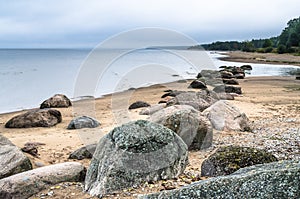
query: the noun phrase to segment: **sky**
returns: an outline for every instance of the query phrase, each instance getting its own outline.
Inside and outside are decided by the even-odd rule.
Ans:
[[[153,27],[164,28],[176,31],[186,35],[194,39],[200,43],[209,43],[214,41],[239,40],[239,41],[270,37],[279,35],[289,20],[300,16],[300,0],[201,0],[91,0],[0,0],[0,48],[71,48],[75,47],[86,48],[94,47],[106,39],[121,32],[144,27]]]

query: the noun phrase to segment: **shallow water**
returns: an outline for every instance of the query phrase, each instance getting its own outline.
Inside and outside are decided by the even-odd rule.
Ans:
[[[44,100],[57,93],[62,93],[71,98],[83,96],[90,96],[99,97],[104,94],[129,89],[127,88],[146,86],[154,84],[174,81],[186,78],[194,78],[197,73],[202,69],[215,69],[222,65],[233,65],[238,66],[246,64],[244,63],[225,62],[216,59],[222,55],[209,53],[198,51],[174,50],[169,51],[154,49],[147,49],[132,51],[101,50],[94,52],[94,56],[87,57],[91,51],[87,49],[2,49],[0,52],[0,84],[1,88],[0,93],[0,113],[9,112],[37,107]],[[253,68],[250,76],[271,76],[286,75],[286,72],[299,67],[293,66],[265,64],[251,64]],[[78,75],[82,75],[82,69],[88,65],[95,67],[82,79],[93,84],[92,89],[88,85],[81,84],[78,89]],[[105,67],[101,74],[97,74],[97,69]],[[112,61],[108,63],[105,62],[107,57],[110,57]],[[75,89],[80,90],[77,94]]]

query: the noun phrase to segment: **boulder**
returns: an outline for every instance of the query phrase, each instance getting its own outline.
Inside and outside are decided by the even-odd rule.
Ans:
[[[240,68],[243,70],[252,70],[252,66],[250,65],[242,65]]]
[[[219,99],[222,100],[234,100],[235,98],[233,97],[235,96],[229,93],[218,93]]]
[[[162,103],[154,105],[151,106],[141,110],[139,114],[142,115],[150,115],[160,110],[161,110],[166,107],[166,104],[167,102],[163,103]]]
[[[265,164],[255,165],[241,169],[231,175],[212,178],[200,181],[176,190],[165,191],[148,195],[140,196],[139,199],[150,199],[185,198],[300,198],[300,166],[299,161],[281,161]]]
[[[228,102],[229,101],[220,100],[205,110],[203,113],[210,121],[214,129],[218,130],[231,131],[229,130],[240,131],[251,131],[249,120],[245,114],[245,113],[240,112],[240,110],[236,107]]]
[[[239,82],[235,79],[223,79],[223,83],[225,84],[234,85],[239,85]]]
[[[32,165],[30,161],[21,151],[21,150],[17,147],[5,137],[1,135],[0,136],[0,179],[16,174],[22,172],[32,169]]]
[[[202,77],[204,77],[208,79],[212,79],[219,78],[221,77],[220,72],[216,70],[202,70],[201,73]]]
[[[73,129],[90,128],[95,128],[99,126],[100,124],[97,120],[91,117],[85,116],[82,116],[75,118],[72,120],[70,122],[67,128],[68,129]]]
[[[276,157],[270,153],[269,153],[264,150],[249,147],[233,146],[226,146],[218,149],[215,153],[211,155],[206,159],[203,162],[201,166],[201,175],[203,176],[216,177],[214,176],[228,175],[242,168],[258,164],[270,163],[271,162],[278,161]]]
[[[41,109],[43,110],[37,109],[39,110],[32,110],[14,117],[8,121],[5,125],[6,128],[22,128],[41,127],[50,127],[55,125],[61,122],[62,118],[61,114],[58,110],[50,109]]]
[[[79,160],[86,159],[90,159],[92,158],[97,146],[97,144],[91,144],[86,146],[85,146],[78,149],[73,152],[69,155],[69,159],[75,159]]]
[[[147,107],[152,106],[148,103],[143,101],[137,101],[133,103],[129,106],[129,110],[134,109],[140,108],[143,107]]]
[[[209,120],[203,116],[202,116],[200,112],[190,106],[184,105],[174,105],[176,106],[171,106],[161,110],[155,113],[151,116],[150,121],[161,124],[177,133],[181,137],[188,147],[189,150],[199,150],[209,148],[212,144],[213,132],[212,127]]]
[[[206,84],[199,80],[194,80],[194,82],[193,80],[189,86],[189,88],[202,89],[207,89],[207,88]]]
[[[234,78],[234,76],[231,72],[224,70],[220,72],[222,78],[229,79]]]
[[[86,169],[82,164],[75,162],[65,162],[67,163],[62,163],[50,166],[46,166],[14,175],[0,180],[0,198],[11,199],[23,198],[27,198],[36,194],[42,190],[47,188],[52,185],[62,182],[74,182],[83,181],[85,176]]]
[[[198,73],[196,77],[198,80],[198,78],[202,78],[202,74],[200,73]]]
[[[46,100],[40,105],[40,109],[49,108],[60,108],[72,106],[72,104],[69,98],[62,94],[57,94],[52,97]]]
[[[236,79],[244,79],[245,77],[245,73],[238,73],[234,75]]]
[[[85,189],[90,195],[95,196],[102,197],[115,191],[121,190],[128,187],[137,186],[144,182],[156,181],[163,179],[170,179],[178,176],[183,172],[188,162],[188,157],[187,146],[178,135],[171,130],[158,124],[142,120],[128,123],[115,128],[105,136],[100,139],[90,165],[88,169],[85,181]]]
[[[173,99],[169,101],[168,100],[167,106],[178,105],[187,105],[191,106],[197,110],[202,111],[204,110],[214,103],[219,99],[217,94],[214,92],[209,91],[205,90],[200,91],[202,92],[182,92],[181,94],[175,95],[177,96]]]
[[[242,94],[242,92],[241,87],[234,86],[228,85],[218,85],[220,86],[216,86],[213,90],[214,92],[219,93],[225,92],[227,93],[231,93]]]

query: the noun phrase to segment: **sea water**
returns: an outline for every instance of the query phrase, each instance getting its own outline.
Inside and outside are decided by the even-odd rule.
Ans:
[[[117,50],[111,49],[103,49],[96,52],[86,49],[0,49],[0,113],[10,112],[20,110],[38,107],[42,101],[57,93],[61,93],[66,95],[72,99],[82,97],[75,94],[75,91],[78,86],[78,76],[82,75],[83,70],[89,62],[96,67],[105,67],[101,74],[94,75],[92,70],[91,76],[84,76],[84,80],[89,80],[93,78],[94,88],[88,92],[81,92],[82,96],[89,95],[87,96],[99,97],[105,94],[116,92],[134,87],[134,88],[184,79],[194,78],[201,69],[216,69],[222,65],[231,65],[239,66],[246,63],[227,62],[218,60],[219,54],[204,52],[208,59],[203,59],[203,52],[198,51],[180,50],[173,50],[143,49],[135,51],[129,51],[123,50],[121,55]],[[288,71],[297,68],[297,66],[275,65],[269,64],[251,64],[253,69],[250,75],[255,76],[286,75]],[[111,62],[105,63],[104,57],[109,57],[113,58]],[[97,58],[91,59],[91,53]]]

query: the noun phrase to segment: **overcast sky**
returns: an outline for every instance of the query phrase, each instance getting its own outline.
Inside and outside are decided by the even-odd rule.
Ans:
[[[0,48],[29,47],[93,47],[110,36],[130,29],[146,27],[155,27],[171,29],[185,34],[195,39],[200,43],[205,43],[220,40],[249,40],[253,38],[262,38],[280,35],[281,30],[286,26],[287,21],[300,16],[300,0],[232,0],[153,0],[43,0],[0,0]]]

